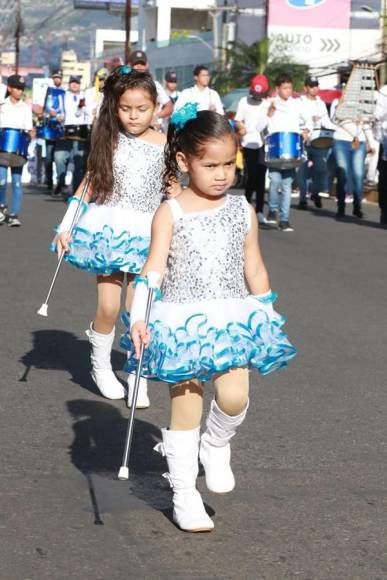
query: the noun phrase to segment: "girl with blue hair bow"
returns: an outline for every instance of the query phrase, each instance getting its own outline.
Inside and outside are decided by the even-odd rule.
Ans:
[[[274,311],[273,305],[276,295],[271,291],[268,275],[259,249],[257,217],[244,196],[230,195],[227,190],[233,185],[237,148],[237,139],[226,118],[215,112],[197,110],[197,105],[190,103],[172,115],[167,142],[165,179],[167,184],[181,173],[188,174],[189,184],[180,194],[162,204],[153,218],[150,253],[137,283],[130,317],[124,317],[131,330],[123,337],[122,344],[129,352],[127,369],[134,370],[142,342],[146,345],[143,375],[170,384],[171,414],[169,429],[162,429],[162,443],[155,447],[166,457],[169,470],[167,476],[173,489],[173,519],[182,530],[192,532],[213,530],[214,524],[207,514],[195,482],[198,474],[198,455],[204,468],[208,489],[216,493],[228,493],[234,488],[235,480],[230,465],[230,441],[245,418],[249,403],[249,369],[256,369],[263,375],[285,366],[297,353],[282,329],[285,319]],[[161,298],[153,303],[148,329],[144,324],[147,298],[147,274],[155,271],[162,277]],[[212,402],[204,433],[200,436],[203,402],[203,382],[214,381],[216,395]]]
[[[118,399],[125,397],[126,391],[112,370],[111,357],[116,321],[119,314],[122,288],[127,283],[126,306],[130,307],[132,282],[135,274],[141,271],[149,249],[152,217],[159,206],[163,195],[164,147],[166,138],[151,127],[157,104],[157,91],[154,82],[149,74],[132,70],[129,66],[120,66],[107,78],[103,89],[104,97],[99,114],[93,129],[87,176],[88,188],[85,207],[70,239],[69,231],[70,225],[79,205],[83,182],[74,197],[70,200],[68,209],[59,227],[56,242],[58,255],[66,251],[65,259],[74,266],[97,275],[97,290],[98,298],[96,315],[87,332],[91,345],[92,376],[100,392],[107,398]],[[143,408],[149,406],[146,380],[142,379],[137,405]],[[128,375],[128,402],[130,406],[134,385],[134,375]]]

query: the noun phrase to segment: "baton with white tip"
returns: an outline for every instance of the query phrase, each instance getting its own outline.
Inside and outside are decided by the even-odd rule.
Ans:
[[[129,480],[129,460],[133,433],[134,421],[140,381],[143,362],[143,358],[145,347],[144,343],[142,341],[140,350],[140,354],[136,371],[131,408],[127,430],[122,465],[119,470],[118,477],[119,480]],[[154,292],[158,286],[158,282],[160,278],[160,273],[152,271],[147,274],[148,284],[148,292],[145,316],[145,324],[148,327]]]
[[[46,299],[37,312],[40,316],[47,317],[48,315],[48,304],[57,278],[65,255],[63,250],[59,259],[50,287],[48,291]],[[88,181],[86,180],[81,194],[76,212],[73,219],[69,230],[69,234],[71,235],[78,221],[82,208],[87,191],[88,187]]]

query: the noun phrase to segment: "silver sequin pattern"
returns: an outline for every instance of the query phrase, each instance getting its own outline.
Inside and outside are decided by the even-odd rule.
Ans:
[[[114,185],[112,194],[104,205],[111,206],[117,206],[130,209],[144,213],[154,213],[159,206],[163,195],[162,186],[162,174],[164,170],[164,148],[147,143],[140,139],[120,133],[113,159],[113,165]]]
[[[218,210],[183,216],[174,223],[173,235],[167,262],[167,266],[161,290],[164,302],[187,303],[213,299],[244,298],[248,295],[244,274],[244,243],[249,227],[249,207],[244,197],[228,195],[226,203]]]

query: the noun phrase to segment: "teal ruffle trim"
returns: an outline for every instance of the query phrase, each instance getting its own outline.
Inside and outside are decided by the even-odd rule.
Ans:
[[[159,319],[150,324],[151,341],[144,354],[142,376],[170,383],[175,383],[194,378],[203,381],[209,380],[214,374],[227,371],[232,368],[243,367],[255,368],[263,375],[286,366],[289,361],[296,356],[297,351],[281,328],[285,322],[285,318],[279,315],[271,319],[258,307],[258,311],[253,311],[245,324],[238,322],[229,322],[223,329],[210,326],[206,315],[198,313],[189,317],[184,324],[173,331]],[[137,363],[130,335],[130,318],[125,312],[121,317],[128,330],[121,339],[121,346],[130,353],[124,370],[131,372],[136,371]]]
[[[119,236],[115,236],[111,227],[105,225],[102,231],[96,232],[92,232],[80,227],[76,227],[73,232],[69,251],[65,257],[66,261],[79,268],[97,274],[110,274],[121,270],[132,273],[139,273],[143,267],[149,251],[150,237],[145,237],[137,236],[131,237],[128,232],[124,231]],[[55,243],[52,243],[51,250],[56,251]]]

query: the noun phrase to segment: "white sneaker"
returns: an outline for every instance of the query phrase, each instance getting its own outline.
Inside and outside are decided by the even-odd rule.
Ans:
[[[266,218],[262,212],[258,212],[257,214],[258,222],[261,224],[267,224],[267,222]]]
[[[150,407],[150,401],[147,390],[147,379],[143,377],[140,377],[139,389],[137,398],[136,409],[144,409]],[[128,385],[128,395],[127,404],[129,408],[132,406],[134,391],[135,378],[135,374],[132,373],[128,375],[127,383]]]

